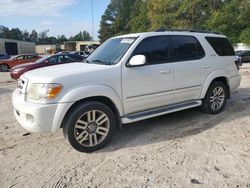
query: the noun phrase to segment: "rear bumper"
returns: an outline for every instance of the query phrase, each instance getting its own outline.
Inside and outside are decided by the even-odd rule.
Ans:
[[[230,91],[232,91],[238,88],[240,84],[241,80],[241,75],[240,74],[229,78],[229,81]]]

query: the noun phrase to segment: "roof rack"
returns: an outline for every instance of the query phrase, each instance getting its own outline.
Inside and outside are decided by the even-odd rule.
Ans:
[[[208,33],[219,34],[221,33],[211,31],[209,30],[203,30],[189,29],[181,29],[167,28],[160,28],[155,31],[157,32],[161,32],[172,31],[185,32],[189,32],[204,33]]]

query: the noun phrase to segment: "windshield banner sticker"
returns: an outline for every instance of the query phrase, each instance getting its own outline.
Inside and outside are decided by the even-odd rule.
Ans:
[[[134,42],[135,39],[124,39],[120,42],[123,43],[130,44]]]

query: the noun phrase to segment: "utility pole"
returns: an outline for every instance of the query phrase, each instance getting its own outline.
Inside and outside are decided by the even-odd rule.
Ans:
[[[94,11],[93,0],[92,1],[92,41],[94,41]]]

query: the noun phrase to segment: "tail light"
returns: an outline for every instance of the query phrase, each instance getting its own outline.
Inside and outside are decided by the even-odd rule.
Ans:
[[[239,58],[238,57],[236,61],[235,59],[235,64],[238,70],[240,69],[241,63],[241,59]]]

